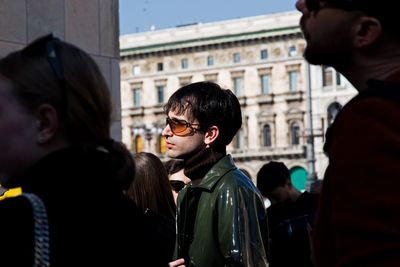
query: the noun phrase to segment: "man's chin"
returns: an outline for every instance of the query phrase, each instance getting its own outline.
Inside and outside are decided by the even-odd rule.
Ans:
[[[327,49],[323,50],[311,49],[313,48],[306,47],[306,48],[303,55],[304,57],[310,64],[315,65],[323,65],[330,66],[337,69],[338,67],[345,66],[351,64],[350,57],[351,59],[351,55],[346,55],[346,51],[340,50],[342,51],[338,51],[338,49],[334,55],[331,51],[330,53],[326,53]]]
[[[168,157],[175,159],[182,159],[181,155],[175,151],[171,150],[168,150],[166,153]]]
[[[304,56],[304,57],[310,64],[315,65],[321,65],[323,64],[321,58],[321,56],[318,56],[312,53],[306,49],[303,56]]]

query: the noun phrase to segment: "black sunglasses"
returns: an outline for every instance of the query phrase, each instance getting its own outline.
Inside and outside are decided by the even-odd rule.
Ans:
[[[354,10],[358,8],[358,6],[354,0],[305,0],[305,3],[307,8],[309,12],[317,11],[321,9],[322,8],[326,8],[330,7],[333,8],[337,8],[345,10]]]
[[[173,190],[177,193],[183,189],[186,184],[182,181],[178,180],[171,180],[169,181],[172,189]]]
[[[62,100],[61,115],[65,115],[67,108],[67,99],[65,82],[65,78],[60,58],[59,53],[55,44],[56,42],[60,42],[60,39],[57,38],[51,33],[37,40],[26,47],[21,51],[22,56],[29,58],[37,57],[41,57],[45,56],[51,67],[55,76],[57,81],[62,89]]]
[[[62,69],[61,64],[60,58],[57,50],[55,46],[55,42],[60,40],[51,33],[41,38],[29,45],[21,51],[22,55],[28,57],[32,57],[45,55],[58,81],[64,81],[64,74]]]

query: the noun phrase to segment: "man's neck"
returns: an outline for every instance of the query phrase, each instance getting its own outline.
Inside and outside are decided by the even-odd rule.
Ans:
[[[349,82],[360,92],[367,88],[367,81],[372,80],[384,80],[391,76],[400,78],[400,75],[394,75],[395,73],[400,72],[400,54],[396,53],[388,53],[377,58],[369,59],[364,59],[359,58],[358,63],[354,64],[354,65],[338,67],[337,70],[348,79]],[[400,79],[396,80],[400,82]]]
[[[201,180],[214,164],[218,162],[225,154],[225,153],[217,151],[211,148],[204,148],[193,155],[189,158],[184,160],[184,165],[185,163],[184,169],[185,175],[191,179],[193,184],[195,184],[195,180]],[[200,183],[200,181],[197,182]]]

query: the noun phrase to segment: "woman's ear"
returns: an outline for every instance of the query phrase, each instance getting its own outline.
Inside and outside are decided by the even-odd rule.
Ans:
[[[361,16],[358,20],[358,22],[355,29],[353,45],[358,48],[368,46],[374,43],[380,37],[382,30],[381,23],[376,18],[368,16]]]
[[[219,128],[216,126],[210,126],[205,134],[204,141],[204,142],[206,145],[206,147],[208,147],[213,144],[219,135]]]
[[[41,145],[45,144],[53,140],[57,133],[58,132],[60,123],[58,118],[56,109],[51,105],[47,104],[43,104],[39,106],[37,114],[37,143]]]

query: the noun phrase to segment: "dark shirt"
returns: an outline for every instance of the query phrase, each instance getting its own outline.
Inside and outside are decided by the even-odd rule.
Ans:
[[[23,180],[20,185],[24,192],[34,193],[42,199],[47,210],[50,236],[50,266],[143,266],[138,262],[145,257],[148,251],[145,236],[147,231],[143,216],[133,203],[123,195],[121,190],[116,183],[108,153],[95,150],[76,147],[69,147],[55,152],[45,157],[24,173]],[[33,266],[33,225],[32,208],[28,200],[22,197],[14,197],[0,201],[0,266],[4,267],[11,266]]]
[[[152,265],[156,267],[168,266],[168,263],[173,260],[173,255],[175,243],[176,233],[175,220],[173,217],[160,214],[156,214],[148,209],[145,213],[145,221],[147,226],[150,232],[146,235],[148,243],[151,245],[152,249],[151,251],[157,251],[159,255],[153,255],[152,259],[153,261]]]
[[[399,214],[400,200],[399,188],[400,184],[400,79],[400,72],[396,72],[386,81],[370,80],[367,88],[362,91],[341,109],[326,137],[325,149],[329,157],[329,165],[326,170],[322,186],[320,203],[314,231],[314,253],[317,267],[337,267],[342,266],[361,267],[400,267],[400,218]]]
[[[312,266],[311,255],[310,230],[313,226],[314,218],[316,212],[318,201],[318,195],[305,192],[293,203],[288,203],[283,206],[274,205],[267,209],[269,229],[269,233],[271,241],[270,248],[270,267],[306,266]]]

